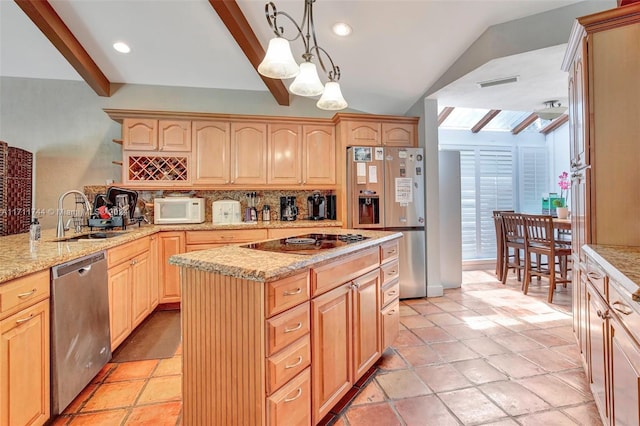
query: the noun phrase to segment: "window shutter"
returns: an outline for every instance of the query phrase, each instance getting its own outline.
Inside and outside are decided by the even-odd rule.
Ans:
[[[541,214],[542,194],[548,192],[548,185],[549,165],[548,154],[546,148],[540,147],[521,147],[519,150],[519,184],[518,193],[520,209],[523,213]]]

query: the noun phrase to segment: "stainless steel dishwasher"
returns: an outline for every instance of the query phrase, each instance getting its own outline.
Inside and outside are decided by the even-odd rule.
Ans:
[[[108,286],[106,253],[103,251],[55,266],[52,270],[51,299],[51,382],[52,415],[58,414],[63,411],[111,358],[110,339]]]

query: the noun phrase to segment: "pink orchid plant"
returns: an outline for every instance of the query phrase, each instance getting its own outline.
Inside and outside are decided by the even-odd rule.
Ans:
[[[560,192],[560,197],[563,201],[568,194],[567,192],[570,187],[571,183],[568,172],[564,171],[559,177],[558,185],[559,185],[561,191]]]

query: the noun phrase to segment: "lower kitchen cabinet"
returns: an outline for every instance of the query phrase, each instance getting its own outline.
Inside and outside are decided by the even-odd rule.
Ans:
[[[613,425],[640,425],[640,411],[639,407],[640,397],[640,350],[637,345],[624,329],[622,324],[613,316],[610,321],[611,387],[611,405],[613,409],[611,415]]]
[[[110,321],[111,345],[112,351],[150,314],[157,305],[157,291],[153,288],[158,286],[153,280],[153,266],[152,247],[150,237],[147,237],[110,249],[107,254],[109,264],[108,275],[108,286]]]
[[[0,426],[10,426],[43,425],[49,419],[50,409],[50,270],[46,269],[5,283],[0,286]]]
[[[380,358],[380,329],[379,325],[380,321],[380,275],[377,269],[353,281],[354,306],[353,313],[353,359],[354,363],[353,367],[354,375],[353,381],[356,381],[355,377],[360,377]]]
[[[185,231],[170,231],[168,232],[162,232],[158,234],[158,257],[160,264],[158,269],[159,273],[159,279],[158,284],[160,287],[160,294],[159,303],[175,303],[181,301],[180,283],[180,273],[179,268],[168,263],[168,259],[173,255],[186,252]]]
[[[608,379],[607,332],[608,324],[607,319],[610,315],[605,303],[597,292],[590,286],[587,287],[588,321],[588,336],[590,344],[588,349],[589,369],[589,379],[591,390],[593,394],[595,402],[598,407],[605,424],[609,424],[610,412],[608,393]]]
[[[0,321],[0,425],[7,426],[42,425],[50,418],[50,363],[49,300],[45,299]]]
[[[298,376],[281,389],[269,397],[267,406],[268,426],[275,426],[282,425],[293,426],[307,426],[311,424],[311,395],[310,372],[308,367]]]
[[[399,334],[400,317],[399,312],[399,299],[397,298],[388,305],[382,308],[381,313],[381,335],[382,351],[392,345],[397,338]]]

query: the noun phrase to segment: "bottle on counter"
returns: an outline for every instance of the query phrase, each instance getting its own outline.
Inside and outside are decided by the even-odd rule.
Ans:
[[[266,222],[270,221],[270,206],[268,205],[264,205],[262,211],[262,219],[265,223]]]
[[[41,226],[37,218],[34,218],[31,223],[29,231],[30,235],[30,241],[38,241],[40,240],[41,232]]]

